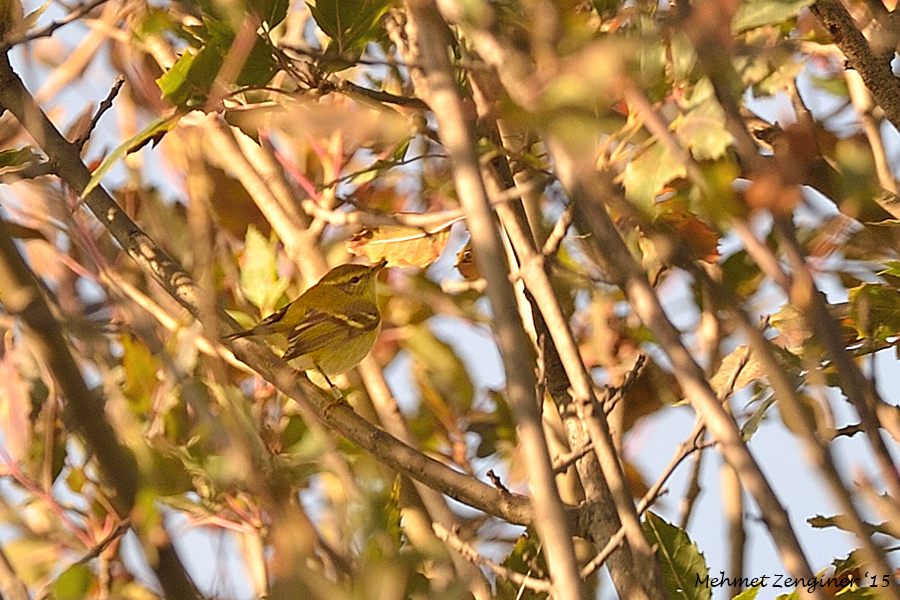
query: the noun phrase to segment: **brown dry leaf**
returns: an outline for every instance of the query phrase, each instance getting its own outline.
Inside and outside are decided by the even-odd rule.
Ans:
[[[443,252],[449,239],[451,223],[443,224],[431,230],[408,226],[386,226],[363,230],[355,235],[347,244],[348,251],[354,255],[367,257],[373,263],[383,259],[392,267],[415,267],[424,268],[435,262]]]
[[[751,185],[744,194],[745,203],[752,209],[766,209],[776,214],[785,215],[791,214],[795,207],[802,199],[800,186],[786,183],[780,175],[772,173],[766,173],[755,177]]]
[[[737,347],[723,359],[718,369],[709,382],[712,388],[720,398],[726,397],[758,380],[765,380],[766,372],[764,368],[746,346],[741,345]]]
[[[275,129],[298,139],[327,139],[336,134],[340,134],[347,148],[365,147],[371,149],[391,148],[405,140],[414,132],[410,121],[397,111],[384,105],[338,95],[330,95],[313,101],[304,99],[257,105],[227,111],[226,120],[252,137],[261,129]]]
[[[627,460],[623,461],[623,469],[630,493],[635,498],[642,498],[649,490],[646,480],[637,465]]]
[[[639,419],[652,414],[666,406],[673,405],[684,397],[680,386],[672,373],[662,368],[655,362],[650,360],[646,366],[628,390],[624,399],[623,431],[629,431]]]
[[[674,231],[692,250],[695,258],[713,263],[719,260],[720,254],[718,249],[719,235],[714,229],[679,203],[672,201],[661,203],[660,211],[657,217],[657,221],[662,222]]]

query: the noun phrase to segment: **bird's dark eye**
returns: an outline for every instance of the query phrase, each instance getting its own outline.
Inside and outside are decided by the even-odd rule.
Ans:
[[[358,284],[362,279],[362,276],[355,276],[350,279],[350,283],[354,285]]]

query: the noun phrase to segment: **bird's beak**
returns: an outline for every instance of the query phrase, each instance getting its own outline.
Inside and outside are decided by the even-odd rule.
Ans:
[[[370,267],[374,272],[377,272],[384,268],[388,263],[387,259],[382,258],[378,263],[376,263]]]

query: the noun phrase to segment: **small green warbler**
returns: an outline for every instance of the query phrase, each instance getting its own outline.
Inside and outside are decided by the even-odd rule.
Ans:
[[[385,259],[371,266],[346,264],[335,267],[297,298],[249,329],[223,336],[227,339],[259,337],[284,350],[282,357],[284,361],[303,370],[322,373],[334,393],[335,388],[328,377],[345,372],[358,364],[367,354],[374,344],[381,328],[381,317],[376,301],[376,286],[377,274],[386,264]]]

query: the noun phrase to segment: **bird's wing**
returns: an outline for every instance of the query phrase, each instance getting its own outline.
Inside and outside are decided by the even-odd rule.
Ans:
[[[284,361],[288,361],[324,348],[329,344],[341,344],[376,328],[380,321],[380,316],[376,310],[351,310],[344,314],[334,314],[313,309],[306,314],[303,320],[288,336],[288,346],[283,356]]]
[[[234,339],[246,337],[262,336],[277,332],[279,323],[281,322],[291,305],[290,303],[266,317],[249,329],[242,331],[225,335],[224,339]]]

